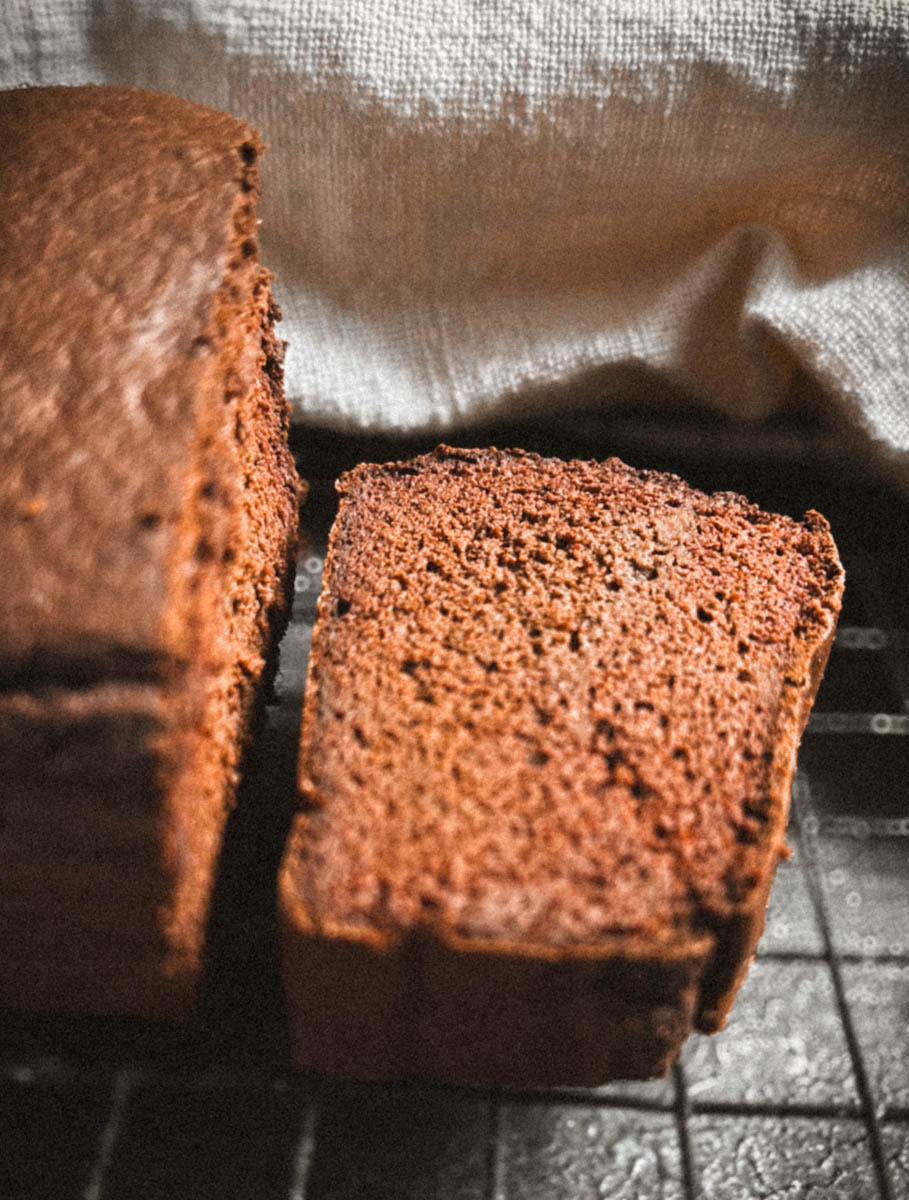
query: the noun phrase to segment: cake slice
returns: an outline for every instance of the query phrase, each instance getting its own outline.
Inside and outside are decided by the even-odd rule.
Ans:
[[[287,443],[288,420],[269,274],[259,264],[255,208],[261,141],[244,122],[170,96],[113,87],[52,87],[0,93],[4,153],[0,190],[5,235],[0,277],[0,875],[0,1006],[185,1017],[198,991],[209,902],[222,834],[272,647],[287,616],[300,489]]]
[[[796,749],[830,648],[844,579],[827,522],[812,511],[801,522],[764,512],[735,494],[703,495],[672,475],[633,470],[619,462],[563,462],[525,453],[441,448],[412,462],[361,466],[340,480],[341,507],[331,536],[309,670],[300,761],[302,802],[279,881],[285,982],[295,1060],[301,1068],[365,1080],[423,1073],[454,1081],[512,1085],[585,1084],[664,1073],[691,1029],[721,1028],[763,925],[769,889],[783,842]]]

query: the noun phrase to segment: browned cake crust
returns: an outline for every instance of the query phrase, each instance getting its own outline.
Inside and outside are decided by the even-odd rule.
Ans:
[[[0,94],[5,159],[0,184],[5,236],[0,279],[0,651],[0,1005],[185,1016],[197,991],[208,904],[221,836],[270,647],[286,619],[299,488],[287,445],[288,420],[269,274],[258,263],[255,208],[260,140],[242,121],[175,98],[122,87],[20,89]]]
[[[760,934],[775,865],[782,850],[795,752],[831,645],[844,579],[827,523],[812,511],[800,522],[763,512],[735,494],[704,495],[672,476],[633,470],[618,461],[565,463],[518,452],[439,450],[409,463],[359,467],[340,481],[341,507],[331,538],[310,663],[300,762],[303,803],[279,881],[285,978],[295,1060],[300,1067],[361,1079],[425,1073],[451,1080],[515,1085],[590,1084],[663,1073],[690,1031],[721,1028]]]

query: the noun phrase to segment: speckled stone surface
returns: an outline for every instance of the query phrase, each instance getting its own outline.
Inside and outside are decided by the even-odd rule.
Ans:
[[[684,1200],[681,1156],[675,1119],[669,1114],[528,1104],[504,1106],[502,1113],[498,1186],[493,1200],[652,1200]]]
[[[792,858],[781,860],[778,865],[768,909],[765,928],[757,947],[757,955],[778,954],[822,955],[824,944],[805,873],[801,839],[791,825],[786,839],[792,851]]]
[[[900,1200],[909,1195],[909,1119],[904,1121],[885,1124],[882,1129],[882,1139],[889,1180],[895,1200]]]
[[[873,1168],[862,1123],[856,1120],[846,1120],[764,1117],[695,1117],[690,1122],[692,1148],[704,1200],[868,1200],[878,1194],[875,1186]]]
[[[909,904],[907,900],[907,882],[909,878],[909,837],[886,838],[876,837],[856,838],[821,836],[817,851],[819,873],[830,921],[833,947],[836,953],[868,956],[889,955],[909,955]]]
[[[754,964],[726,1029],[712,1038],[696,1037],[682,1053],[690,1099],[696,1104],[710,1101],[799,1106],[810,1104],[858,1105],[858,1095],[829,970],[825,962],[781,962],[759,958]]]
[[[909,962],[896,963],[852,962],[841,965],[844,990],[868,1076],[874,1102],[883,1111],[901,1110],[909,1114]]]

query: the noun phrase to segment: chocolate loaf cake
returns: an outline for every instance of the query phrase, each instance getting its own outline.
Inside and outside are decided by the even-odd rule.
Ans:
[[[177,1017],[188,1014],[197,992],[210,894],[224,826],[272,647],[287,614],[300,487],[287,446],[288,417],[269,275],[259,264],[255,209],[261,141],[241,121],[170,96],[114,87],[52,87],[0,93],[4,151],[0,190],[5,235],[0,277],[0,877],[0,1006]]]
[[[783,843],[795,753],[832,641],[844,579],[828,524],[814,511],[798,521],[764,512],[735,494],[705,495],[670,475],[633,470],[619,462],[562,462],[523,453],[442,448],[413,462],[359,467],[340,481],[341,506],[331,537],[309,671],[300,762],[302,804],[279,881],[285,981],[295,1059],[299,1067],[362,1080],[423,1073],[449,1080],[512,1085],[591,1084],[663,1073],[690,1031],[721,1028],[762,929],[768,893]]]

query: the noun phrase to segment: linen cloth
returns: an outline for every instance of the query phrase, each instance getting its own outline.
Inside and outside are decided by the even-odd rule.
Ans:
[[[288,342],[287,383],[298,421],[350,431],[442,434],[472,422],[542,412],[558,418],[574,402],[600,409],[644,387],[752,421],[785,409],[808,393],[883,450],[899,474],[909,478],[909,0],[598,0],[4,0],[0,17],[0,85],[117,82],[174,92],[245,116],[270,144],[264,164],[263,257],[276,271]]]

